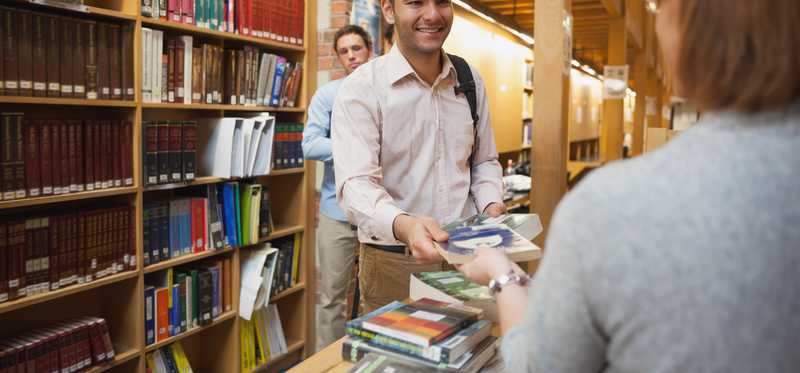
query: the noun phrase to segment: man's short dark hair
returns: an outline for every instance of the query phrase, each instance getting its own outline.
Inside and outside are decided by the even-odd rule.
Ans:
[[[395,32],[394,25],[395,24],[388,24],[386,28],[384,30],[383,36],[384,40],[388,40],[389,42],[393,42],[393,37]]]
[[[371,39],[368,33],[361,27],[357,25],[347,25],[337,30],[334,36],[333,50],[338,56],[338,40],[343,36],[351,34],[355,34],[361,37],[364,42],[367,49],[371,51],[372,49]]]

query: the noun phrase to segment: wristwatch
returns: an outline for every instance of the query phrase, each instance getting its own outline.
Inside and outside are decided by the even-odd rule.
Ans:
[[[520,275],[516,273],[512,270],[507,274],[501,275],[491,280],[488,285],[489,291],[492,296],[494,296],[498,293],[501,292],[502,288],[508,284],[512,283],[525,287],[529,281],[529,276],[525,275]]]

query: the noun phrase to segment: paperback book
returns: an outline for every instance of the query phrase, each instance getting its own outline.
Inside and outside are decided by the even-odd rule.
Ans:
[[[536,214],[506,214],[494,218],[483,215],[476,215],[447,224],[442,228],[450,234],[448,241],[435,243],[436,249],[449,264],[463,264],[471,261],[477,249],[482,248],[493,248],[504,251],[509,258],[516,262],[530,261],[541,257],[542,253],[540,248],[530,241],[542,231],[541,222]]]
[[[437,272],[424,272],[411,274],[410,283],[410,298],[414,300],[427,298],[449,303],[460,304],[482,309],[486,319],[497,322],[497,306],[489,291],[488,287],[477,284],[467,279],[459,271],[439,271]]]

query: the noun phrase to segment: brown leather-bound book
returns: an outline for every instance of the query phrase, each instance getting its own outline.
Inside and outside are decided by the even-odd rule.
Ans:
[[[162,66],[161,83],[161,96],[162,102],[168,102],[168,80],[169,76],[168,75],[169,63],[168,54],[162,54],[162,61],[161,68]]]
[[[171,103],[175,102],[175,80],[176,60],[176,56],[175,47],[176,41],[173,37],[166,40],[168,45],[167,48],[168,61],[167,72],[167,101]]]
[[[123,98],[126,100],[135,100],[134,77],[134,54],[133,49],[134,25],[124,25],[121,30],[121,62],[120,66],[122,71],[122,78]]]
[[[5,95],[5,80],[4,69],[5,53],[4,49],[5,39],[5,12],[9,10],[0,6],[0,95]],[[0,187],[0,192],[2,189]]]
[[[184,180],[191,180],[195,179],[196,172],[197,146],[197,122],[191,121],[184,121],[181,127],[182,131],[181,146],[182,152],[181,156],[183,169],[182,172]]]
[[[121,100],[123,96],[121,78],[122,74],[121,65],[121,52],[120,47],[121,31],[120,26],[112,24],[106,28],[107,34],[106,40],[108,44],[107,50],[109,61],[109,72],[110,76],[109,80],[110,90],[110,98],[116,100]]]
[[[9,300],[17,299],[25,296],[24,262],[25,232],[25,225],[24,220],[18,220],[7,223],[7,243],[6,248],[8,256],[8,278]]]
[[[13,162],[15,180],[14,187],[15,199],[23,198],[27,197],[26,184],[25,157],[23,116],[20,112],[12,115],[12,118],[14,130],[13,131],[15,137],[14,143],[14,164]]]
[[[32,14],[27,11],[17,11],[17,19],[19,24],[18,31],[18,53],[19,67],[18,71],[19,77],[19,96],[33,96],[33,76],[32,43]]]
[[[41,195],[41,178],[40,161],[41,155],[40,146],[41,130],[42,124],[40,120],[25,120],[25,158],[26,180],[28,195],[31,197],[37,197]]]
[[[122,159],[120,149],[122,148],[121,143],[121,123],[118,121],[112,121],[111,124],[112,127],[111,132],[112,139],[111,143],[112,159],[112,183],[113,187],[122,187]]]
[[[8,200],[15,199],[15,194],[14,189],[15,185],[14,162],[15,153],[14,140],[14,129],[12,116],[3,114],[0,120],[0,140],[2,140],[2,159],[0,159],[0,169],[2,169],[2,186],[0,186],[0,191],[2,191],[2,200]]]
[[[215,46],[214,65],[214,73],[215,83],[214,87],[215,103],[222,103],[222,85],[223,73],[222,66],[224,55],[221,47]]]
[[[52,129],[53,125],[51,120],[42,121],[40,133],[40,172],[42,195],[53,195],[52,170]]]
[[[113,123],[109,121],[102,121],[103,133],[103,139],[102,143],[103,147],[103,159],[105,163],[104,168],[104,188],[111,188],[114,184],[114,149],[112,145],[114,143],[113,134]]]
[[[97,55],[98,51],[97,44],[97,22],[90,21],[85,23],[85,34],[86,54],[84,72],[84,76],[86,84],[86,99],[97,99],[99,95],[98,90],[98,76]]]
[[[131,121],[124,120],[126,121],[122,121],[121,145],[119,150],[121,159],[123,160],[122,177],[123,186],[133,186],[133,151],[132,153],[133,146],[133,125]]]
[[[78,181],[77,176],[77,148],[76,127],[81,123],[74,120],[67,121],[68,135],[67,145],[68,149],[68,166],[67,171],[69,183],[69,192],[77,192],[77,185]]]
[[[95,179],[94,162],[95,145],[94,141],[95,121],[89,120],[85,120],[83,127],[84,129],[83,134],[84,156],[82,160],[84,169],[84,179],[85,189],[88,191],[92,191],[95,189],[94,184]]]
[[[74,97],[73,76],[74,71],[73,66],[74,62],[73,55],[75,49],[74,40],[75,42],[74,31],[74,20],[69,18],[61,18],[61,48],[60,50],[61,54],[59,64],[60,62],[61,97]]]
[[[107,38],[108,34],[107,30],[109,25],[99,22],[97,24],[97,72],[98,76],[97,80],[99,97],[101,99],[110,99],[111,94],[110,81],[108,43]]]
[[[191,91],[192,99],[192,103],[200,103],[202,98],[202,68],[203,64],[202,53],[202,49],[198,47],[194,47],[192,50],[192,93]]]
[[[76,121],[75,130],[75,138],[76,146],[75,144],[76,154],[75,169],[73,170],[75,175],[77,192],[83,192],[85,189],[84,158],[86,153],[84,149],[84,126],[83,121]]]
[[[102,156],[103,158],[102,145],[102,133],[101,135],[102,127],[101,121],[91,121],[93,129],[93,144],[95,145],[93,148],[93,158],[94,162],[93,166],[94,178],[94,189],[97,190],[103,188],[104,175],[102,166],[103,164]]]
[[[210,80],[211,74],[210,75],[211,64],[211,49],[209,44],[203,44],[201,48],[202,48],[202,55],[201,78],[202,83],[201,86],[201,102],[208,103],[212,103],[211,96]]]
[[[47,97],[61,97],[60,78],[60,58],[61,40],[60,36],[61,30],[60,25],[61,19],[55,16],[48,16],[46,20],[46,25],[45,29],[46,35],[46,57],[45,61],[46,69]]]
[[[71,182],[72,165],[73,165],[71,153],[70,121],[64,121],[62,124],[62,144],[61,148],[62,166],[61,179],[62,193],[66,194],[74,191]]]
[[[50,121],[51,139],[51,173],[53,194],[58,195],[66,192],[62,190],[61,176],[63,168],[61,153],[61,148],[65,140],[62,136],[63,122],[59,120]]]
[[[32,42],[33,88],[33,95],[39,97],[43,97],[47,95],[46,62],[46,30],[45,26],[46,16],[35,12],[32,16],[32,31],[31,38]]]
[[[245,79],[244,74],[245,58],[245,54],[243,50],[236,50],[235,75],[234,79],[235,89],[234,93],[237,99],[237,103],[243,104],[245,100],[244,93],[244,85]]]
[[[157,151],[158,173],[158,183],[165,183],[169,181],[169,126],[167,121],[160,121],[156,123],[157,129]]]
[[[4,21],[3,23],[5,39],[3,43],[4,57],[5,95],[14,96],[19,94],[18,55],[18,31],[17,12],[12,10],[7,10],[4,14]]]
[[[0,222],[0,254],[0,278],[0,303],[7,302],[9,297],[8,288],[8,264],[7,257],[8,259],[7,240],[7,228],[5,222]],[[6,355],[0,355],[0,359],[5,365],[2,367],[7,368],[7,364]]]
[[[86,80],[85,71],[87,42],[85,34],[86,24],[80,20],[73,20],[74,30],[74,37],[75,49],[73,53],[73,68],[72,72],[73,86],[73,96],[76,98],[87,98],[86,91]]]
[[[236,68],[235,70],[236,55],[235,50],[226,49],[224,52],[225,54],[226,67],[225,68],[224,91],[224,101],[225,103],[234,105],[238,103],[235,94],[235,84]]]
[[[243,105],[249,104],[250,100],[250,83],[252,79],[251,74],[252,55],[252,51],[249,47],[245,47],[243,51],[244,55],[244,63],[241,67],[243,71],[243,81],[242,90],[243,100],[239,103]]]
[[[179,103],[184,103],[184,43],[182,38],[175,38],[175,56],[174,73],[174,79],[175,101]]]
[[[177,182],[182,180],[181,146],[182,138],[181,122],[177,121],[168,121],[169,133],[168,148],[169,170],[169,182]]]
[[[158,184],[158,168],[157,157],[158,135],[156,123],[151,121],[142,121],[143,138],[142,136],[143,150],[142,158],[143,160],[142,177],[144,186]]]

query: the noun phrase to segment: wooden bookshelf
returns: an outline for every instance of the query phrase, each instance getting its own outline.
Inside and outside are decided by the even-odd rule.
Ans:
[[[305,7],[304,45],[298,45],[213,30],[140,16],[140,0],[85,0],[85,12],[32,4],[28,1],[14,0],[21,8],[77,18],[84,18],[134,26],[133,57],[135,100],[94,100],[71,98],[0,96],[0,105],[4,112],[20,112],[57,119],[124,119],[133,122],[133,186],[14,200],[0,201],[0,214],[17,216],[37,216],[57,203],[61,209],[99,198],[111,197],[135,208],[134,229],[137,269],[111,275],[87,283],[0,303],[0,338],[20,331],[49,325],[72,317],[97,316],[107,320],[116,352],[113,361],[88,369],[89,373],[110,372],[145,372],[145,354],[180,340],[195,371],[239,372],[241,358],[238,317],[241,249],[231,247],[184,256],[145,266],[142,261],[143,247],[143,206],[150,201],[167,196],[182,188],[224,182],[230,180],[207,175],[188,182],[144,186],[142,175],[142,120],[191,120],[195,118],[215,118],[267,111],[285,122],[305,122],[307,105],[313,92],[316,76],[316,0],[306,0]],[[267,52],[283,55],[304,65],[296,107],[282,107],[209,104],[146,103],[142,102],[142,27],[166,31],[173,35],[193,35],[204,42],[225,47],[255,46]],[[289,352],[260,367],[259,371],[272,372],[310,354],[314,344],[314,222],[314,165],[307,163],[304,167],[276,170],[255,180],[269,186],[274,208],[275,230],[260,243],[297,234],[301,237],[299,272],[295,285],[271,297],[270,302],[278,305]],[[149,346],[145,346],[144,317],[144,293],[146,275],[177,266],[226,255],[231,258],[231,310],[224,312],[209,324],[186,332]]]

